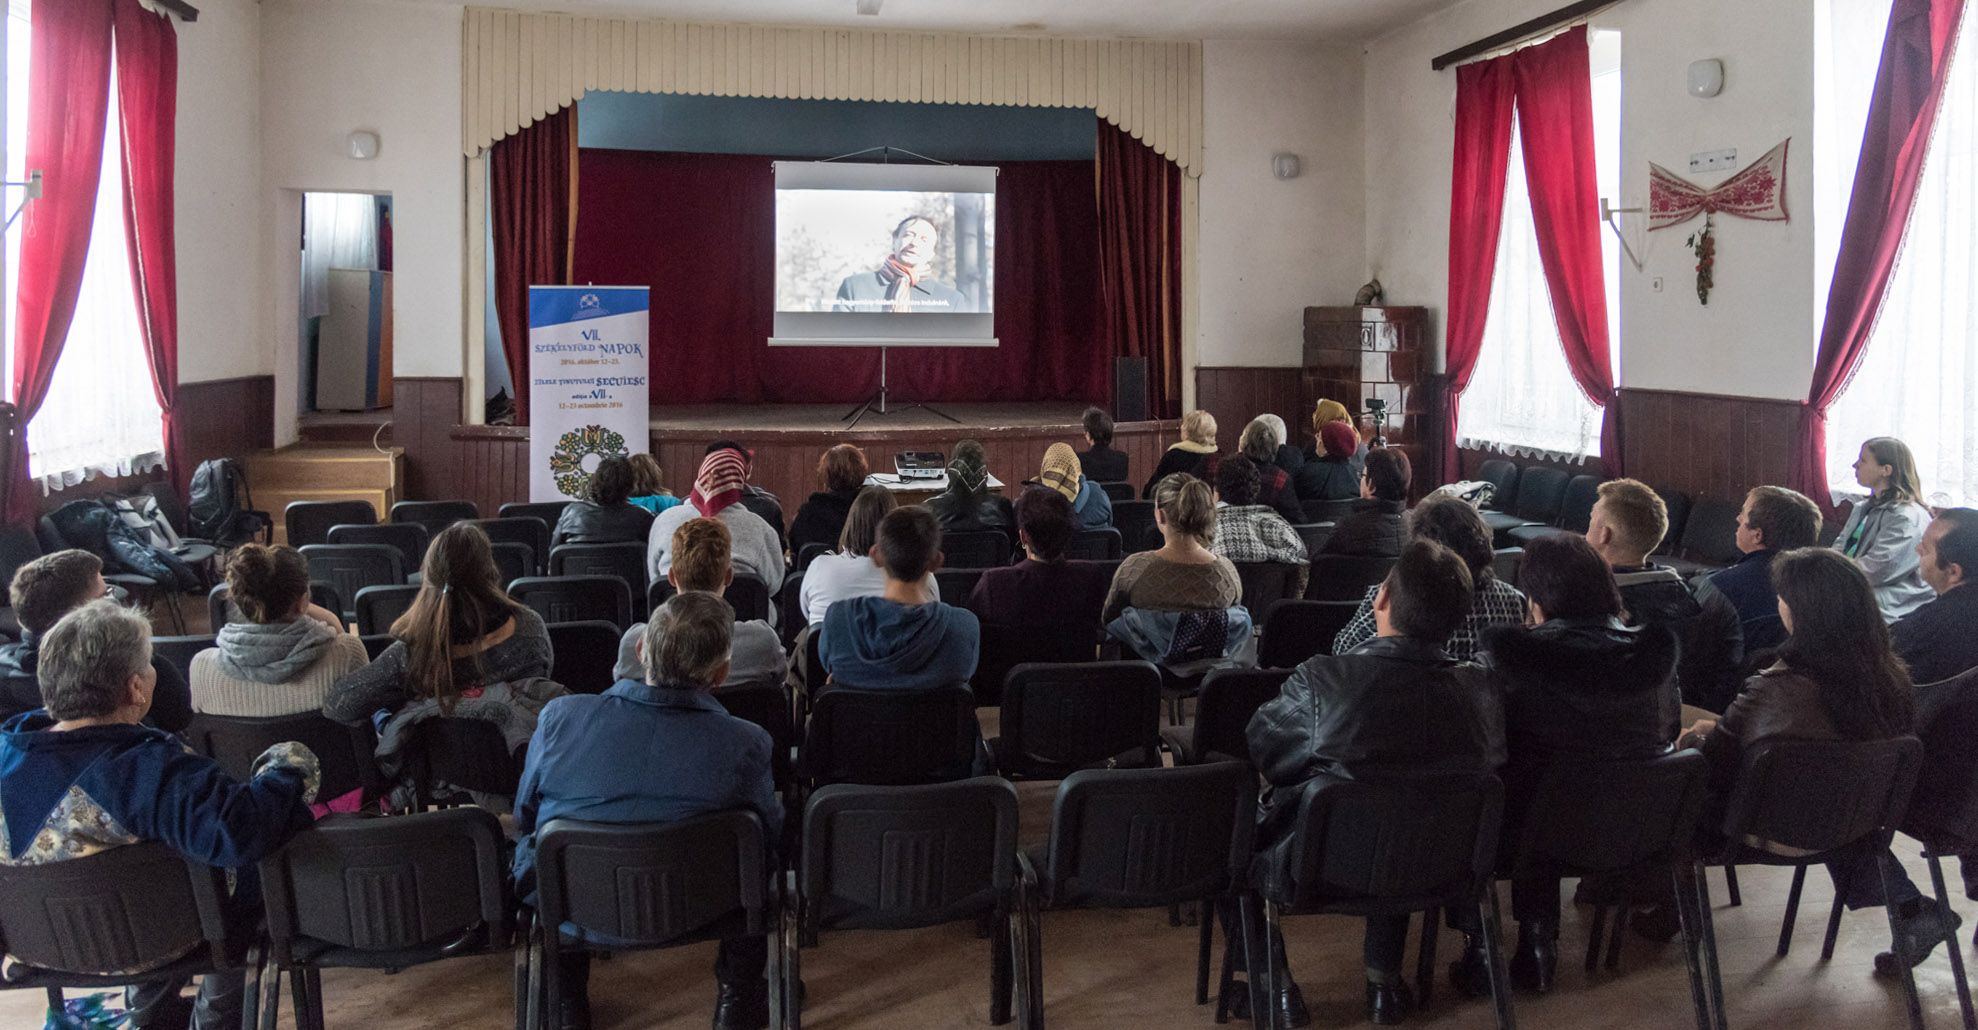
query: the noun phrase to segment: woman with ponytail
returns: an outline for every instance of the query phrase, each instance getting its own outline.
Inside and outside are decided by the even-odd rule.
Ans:
[[[510,599],[502,589],[488,538],[477,526],[456,522],[433,539],[422,567],[422,585],[412,607],[391,626],[393,641],[374,663],[338,680],[324,704],[325,715],[341,723],[361,726],[380,712],[395,713],[414,701],[433,700],[442,714],[450,714],[461,697],[476,696],[484,685],[548,677],[552,660],[550,641],[540,615]]]

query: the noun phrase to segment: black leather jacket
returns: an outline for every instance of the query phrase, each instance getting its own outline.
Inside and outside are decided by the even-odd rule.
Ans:
[[[1015,536],[1015,522],[1012,503],[1001,495],[987,494],[971,505],[957,493],[948,491],[931,498],[923,504],[936,518],[944,532],[965,532],[999,530]]]
[[[607,507],[583,500],[576,500],[565,506],[552,535],[552,547],[568,543],[594,543],[647,542],[654,516],[651,512],[630,503]]]

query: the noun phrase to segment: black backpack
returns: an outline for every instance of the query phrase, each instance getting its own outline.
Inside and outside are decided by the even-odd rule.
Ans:
[[[263,516],[253,510],[245,475],[233,459],[220,458],[203,461],[195,471],[190,488],[187,515],[192,536],[207,540],[223,548],[238,546],[262,534],[268,525]]]

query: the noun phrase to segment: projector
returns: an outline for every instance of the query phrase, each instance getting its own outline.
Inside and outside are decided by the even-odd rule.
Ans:
[[[946,462],[944,452],[907,451],[898,453],[895,460],[898,477],[901,481],[930,480],[939,480],[945,478]]]

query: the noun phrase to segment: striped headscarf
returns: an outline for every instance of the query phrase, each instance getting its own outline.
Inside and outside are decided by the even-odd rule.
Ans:
[[[742,455],[731,449],[724,449],[707,455],[701,464],[688,502],[705,517],[714,517],[725,508],[740,501],[746,484],[746,464]]]
[[[1082,486],[1082,464],[1070,445],[1063,443],[1053,443],[1045,452],[1037,482],[1057,491],[1069,501],[1076,502]]]

